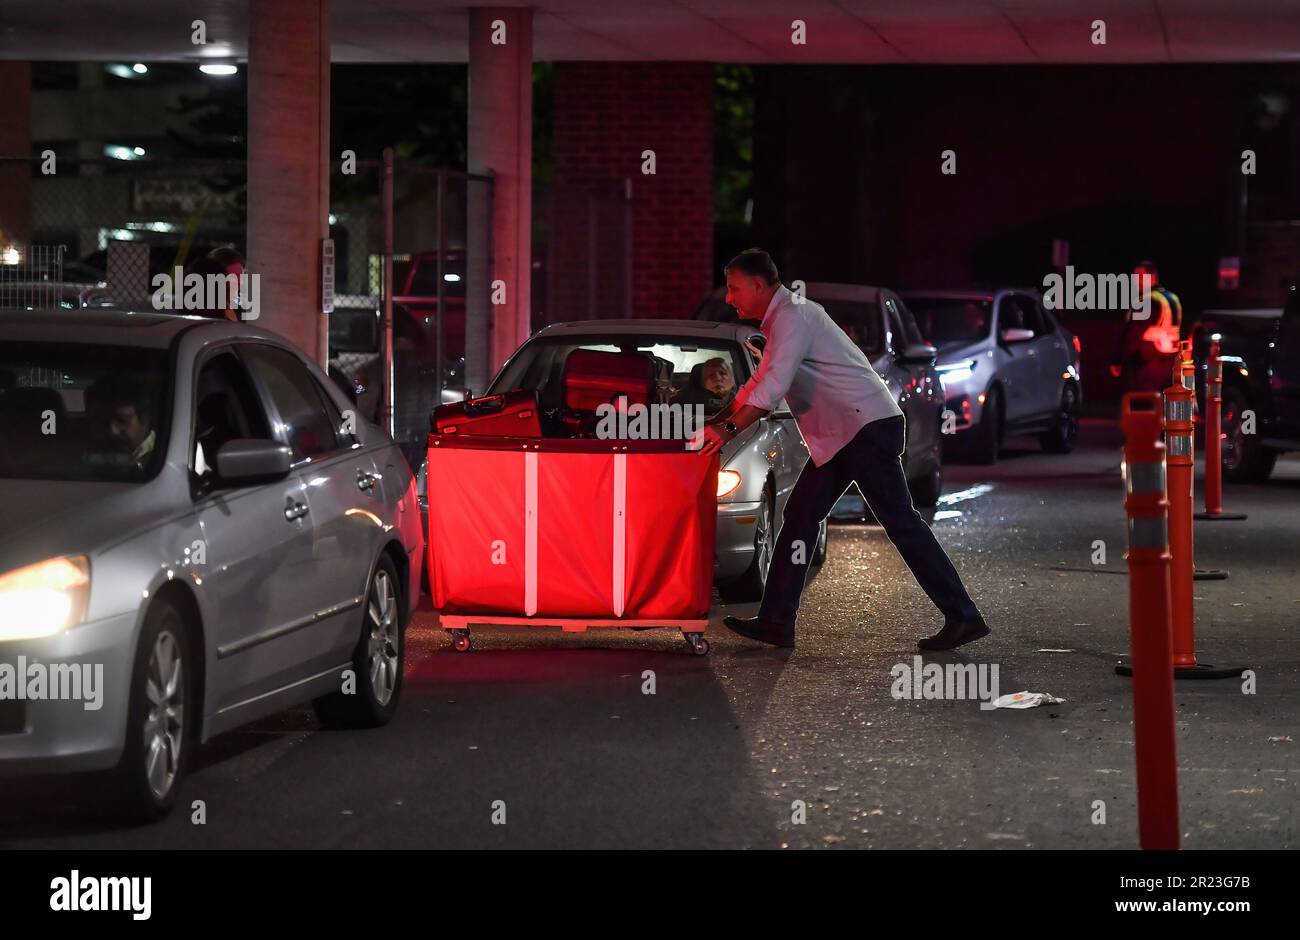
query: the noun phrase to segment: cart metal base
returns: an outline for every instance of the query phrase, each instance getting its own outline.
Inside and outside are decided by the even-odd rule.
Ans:
[[[465,615],[441,614],[439,625],[450,633],[454,648],[461,653],[471,650],[470,624],[521,626],[559,626],[564,632],[581,633],[593,628],[629,627],[636,629],[667,628],[678,627],[694,655],[707,655],[710,645],[703,635],[709,623],[707,619],[689,620],[654,620],[586,617],[574,618],[501,616],[489,614]]]

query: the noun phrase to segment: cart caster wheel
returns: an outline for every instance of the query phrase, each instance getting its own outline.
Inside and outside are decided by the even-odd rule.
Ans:
[[[471,646],[469,630],[450,630],[454,649],[459,652],[466,652],[470,650]]]
[[[684,635],[694,654],[700,656],[708,654],[710,647],[708,642],[700,633],[689,633]]]

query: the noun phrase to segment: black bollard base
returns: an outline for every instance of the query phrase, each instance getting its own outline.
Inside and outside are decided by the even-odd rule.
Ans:
[[[1247,519],[1247,514],[1241,513],[1228,513],[1224,512],[1214,513],[1204,512],[1194,513],[1193,518],[1199,521],[1239,521]]]
[[[1249,667],[1245,666],[1237,667],[1217,667],[1207,664],[1198,664],[1193,667],[1178,667],[1173,670],[1175,679],[1218,679],[1239,678]],[[1121,661],[1115,665],[1115,674],[1122,676],[1131,677],[1133,673],[1131,662]]]
[[[1194,569],[1193,581],[1208,581],[1225,580],[1229,577],[1227,570],[1215,569]]]

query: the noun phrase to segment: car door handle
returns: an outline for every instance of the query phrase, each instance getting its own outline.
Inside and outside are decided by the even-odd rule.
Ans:
[[[371,491],[379,479],[379,475],[358,468],[356,480],[358,489],[365,491]]]
[[[286,521],[294,521],[301,518],[307,514],[309,510],[307,504],[289,499],[286,503],[284,513]]]

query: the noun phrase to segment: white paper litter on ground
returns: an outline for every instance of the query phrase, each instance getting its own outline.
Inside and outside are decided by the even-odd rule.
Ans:
[[[1002,708],[1023,709],[1036,707],[1042,704],[1055,704],[1064,702],[1066,700],[1052,696],[1050,693],[1023,691],[1000,696],[991,703],[991,708]]]

